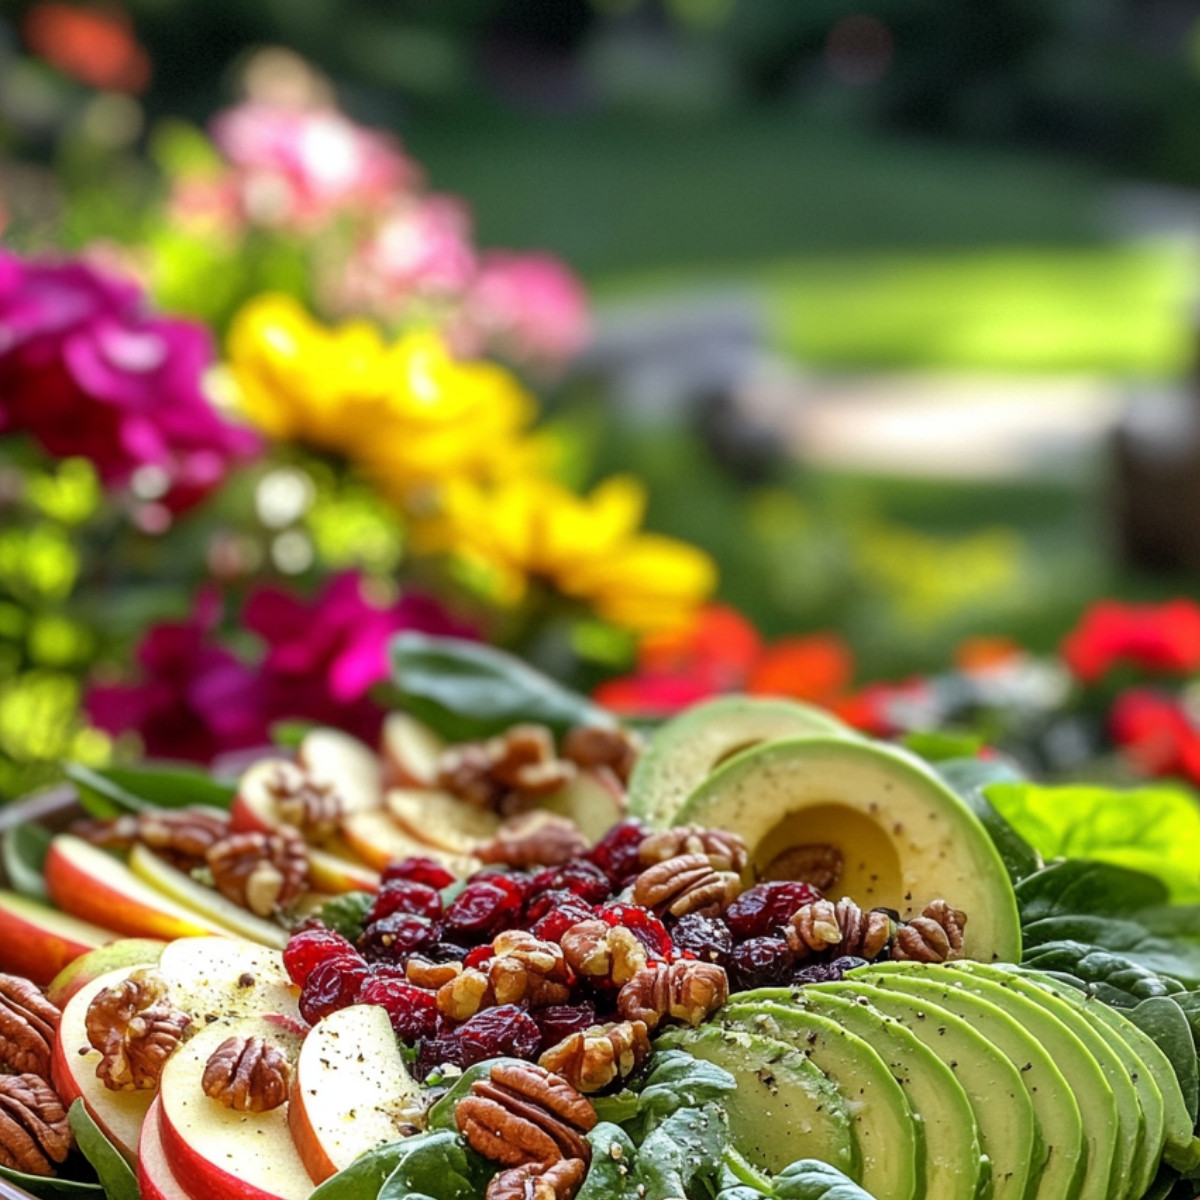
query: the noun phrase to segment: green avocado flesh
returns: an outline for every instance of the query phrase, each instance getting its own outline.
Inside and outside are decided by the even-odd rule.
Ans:
[[[990,1041],[965,1022],[932,1006],[918,1005],[900,993],[855,980],[852,974],[839,982],[806,986],[803,992],[865,1001],[876,1011],[899,1022],[952,1071],[966,1095],[979,1132],[981,1149],[991,1163],[992,1200],[1020,1200],[1035,1193],[1044,1154],[1034,1109],[1018,1069]]]
[[[986,964],[956,963],[950,966],[953,973],[977,983],[1005,989],[1039,1006],[1072,1032],[1085,1051],[1100,1069],[1113,1092],[1120,1124],[1114,1178],[1128,1178],[1127,1200],[1140,1200],[1153,1180],[1161,1161],[1164,1145],[1164,1106],[1162,1096],[1148,1069],[1121,1037],[1018,973]],[[1042,1040],[1074,1089],[1090,1137],[1093,1119],[1087,1108],[1091,1093],[1059,1054],[1057,1046]]]
[[[824,710],[797,702],[730,694],[696,705],[660,727],[638,760],[629,783],[629,813],[656,828],[668,827],[685,799],[711,772],[737,754],[767,742],[810,735],[856,736],[850,728]]]
[[[926,1200],[974,1200],[989,1176],[989,1164],[982,1158],[977,1126],[966,1095],[952,1071],[901,1024],[852,999],[812,994],[810,988],[795,991],[777,987],[739,994],[718,1016],[723,1024],[787,1041],[801,1049],[807,1040],[803,1025],[792,1020],[800,1012],[825,1017],[870,1045],[901,1089],[924,1144],[917,1193]]]
[[[881,906],[897,910],[904,919],[919,915],[930,901],[941,898],[968,914],[964,951],[967,957],[985,960],[1020,961],[1021,933],[1015,898],[1006,869],[986,830],[966,804],[915,758],[894,748],[850,738],[812,737],[775,742],[744,752],[713,773],[686,801],[675,821],[731,830],[745,839],[752,865],[761,878],[799,846],[832,846],[841,854],[842,870],[829,893],[849,896],[866,909]]]
[[[1119,1172],[1123,1157],[1116,1146],[1120,1136],[1140,1138],[1140,1124],[1127,1131],[1119,1125],[1117,1101],[1098,1066],[1071,1032],[1038,1005],[982,980],[965,980],[939,964],[889,963],[863,969],[860,975],[878,986],[894,989],[918,1002],[936,1005],[967,1021],[1005,1053],[1020,1070],[1031,1099],[1049,1156],[1034,1196],[1041,1200],[1117,1200],[1125,1195],[1130,1177]]]
[[[902,1089],[872,1045],[827,1018],[799,1008],[777,1008],[773,1031],[738,1021],[721,1020],[723,1028],[739,1029],[783,1041],[808,1058],[838,1089],[850,1110],[862,1165],[858,1181],[877,1200],[915,1200],[924,1141]],[[680,1033],[673,1044],[686,1050],[689,1033]]]
[[[737,1081],[738,1089],[727,1106],[732,1146],[754,1167],[773,1175],[800,1158],[814,1158],[830,1164],[857,1180],[861,1165],[850,1107],[834,1085],[808,1057],[782,1041],[708,1024],[695,1030],[672,1030],[657,1040],[656,1049],[679,1048],[728,1070]]]

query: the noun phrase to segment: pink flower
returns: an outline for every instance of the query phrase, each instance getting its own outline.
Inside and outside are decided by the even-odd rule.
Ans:
[[[1188,673],[1200,669],[1200,604],[1184,597],[1159,604],[1127,605],[1111,600],[1102,600],[1091,606],[1063,642],[1061,652],[1069,668],[1084,683],[1095,683],[1119,663],[1128,663],[1148,671],[1178,673]]]
[[[0,250],[0,431],[30,433],[51,455],[89,457],[108,485],[124,485],[142,468],[154,471],[166,504],[177,510],[190,506],[221,482],[234,460],[254,454],[260,442],[251,432],[226,422],[211,406],[200,385],[213,356],[208,332],[195,323],[147,314],[139,288],[81,261],[27,260]]]
[[[554,368],[567,363],[587,346],[592,332],[588,299],[579,278],[563,263],[551,255],[491,251],[483,257],[478,274],[466,294],[452,334],[460,353],[474,358],[493,348],[516,362]]]
[[[377,211],[417,183],[418,172],[394,139],[385,133],[361,127],[334,109],[306,109],[249,101],[216,116],[211,127],[212,138],[238,174],[239,189],[246,214],[253,223],[297,229],[313,229],[346,210]]]

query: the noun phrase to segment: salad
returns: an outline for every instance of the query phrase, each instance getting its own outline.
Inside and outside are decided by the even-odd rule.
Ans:
[[[69,769],[83,815],[59,829],[33,821],[8,827],[2,851],[10,888],[0,896],[0,1176],[37,1197],[245,1200],[669,1200],[1183,1200],[1197,1191],[1200,998],[1200,870],[1192,851],[1197,811],[1186,794],[1035,786],[996,757],[938,759],[936,741],[909,748],[867,739],[804,704],[732,696],[702,704],[649,733],[632,729],[504,653],[457,640],[403,634],[395,644],[396,707],[376,748],[324,727],[290,731],[292,741],[224,773],[166,767]]]

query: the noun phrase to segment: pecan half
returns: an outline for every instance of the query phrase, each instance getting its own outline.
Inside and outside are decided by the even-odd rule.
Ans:
[[[474,1081],[469,1095],[458,1102],[455,1109],[456,1124],[471,1147],[488,1159],[510,1167],[534,1163],[551,1164],[565,1158],[577,1158],[589,1163],[591,1146],[582,1135],[594,1127],[599,1119],[591,1103],[565,1080],[543,1068],[529,1063],[503,1063],[492,1067],[488,1079]]]
[[[84,1020],[89,1043],[102,1054],[96,1073],[108,1089],[116,1091],[151,1089],[157,1086],[165,1062],[177,1047],[192,1019],[170,1003],[166,981],[154,969],[137,969],[118,984],[98,992],[89,1005]]]
[[[64,1108],[54,1089],[44,1080],[33,1074],[0,1075],[0,1162],[6,1167],[40,1176],[54,1176],[56,1165],[63,1163],[74,1144]]]
[[[583,855],[590,845],[576,824],[569,819],[542,809],[535,809],[506,820],[494,838],[475,849],[475,855],[484,862],[501,863],[520,868],[535,866],[556,866]]]
[[[741,892],[739,875],[726,871],[713,870],[705,853],[679,855],[654,864],[643,871],[634,882],[633,898],[634,903],[653,910],[660,915],[667,913],[677,917],[692,913],[711,917],[720,915]]]
[[[51,1054],[60,1017],[59,1009],[43,996],[39,988],[29,980],[19,976],[0,974],[0,1067],[7,1072],[17,1074],[27,1073],[49,1078]]]
[[[844,855],[835,845],[823,843],[808,843],[789,848],[781,853],[759,872],[759,881],[794,880],[806,882],[822,893],[827,893],[836,887],[844,871]]]
[[[895,934],[890,953],[892,960],[938,963],[961,958],[963,946],[963,928],[967,921],[967,915],[960,910],[954,909],[943,899],[937,899],[926,906],[921,916],[900,924]]]
[[[582,769],[591,770],[604,767],[610,769],[622,784],[627,784],[643,747],[643,739],[634,731],[618,726],[583,725],[572,728],[563,741],[563,756]]]
[[[498,1172],[489,1183],[484,1200],[572,1200],[584,1181],[587,1170],[587,1164],[580,1158],[565,1158],[551,1164],[532,1163]]]
[[[311,842],[324,842],[336,833],[345,808],[344,800],[334,789],[332,784],[318,781],[299,765],[285,760],[279,760],[265,786],[281,820],[297,829]]]
[[[709,829],[694,825],[685,825],[649,834],[639,845],[638,853],[641,864],[646,867],[683,855],[704,855],[715,872],[729,871],[740,873],[747,863],[747,849],[740,835],[725,830]]]
[[[826,899],[802,906],[794,915],[786,931],[788,943],[793,952],[803,958],[835,948],[838,956],[851,955],[872,961],[886,949],[896,930],[896,924],[889,912],[882,909],[864,910],[848,897],[844,897],[834,905]]]
[[[646,965],[648,958],[645,947],[630,930],[622,926],[610,927],[605,921],[587,920],[571,925],[559,941],[567,962],[575,972],[593,983],[607,981],[619,987],[628,982]]]
[[[203,1092],[227,1107],[244,1112],[262,1112],[278,1108],[288,1097],[291,1065],[279,1047],[261,1038],[233,1036],[221,1043],[209,1057],[201,1081]]]
[[[592,1093],[601,1090],[618,1078],[625,1079],[641,1066],[651,1052],[646,1023],[639,1020],[595,1026],[572,1034],[544,1052],[538,1060],[539,1065],[561,1076],[582,1093]]]
[[[620,1015],[627,1020],[644,1022],[648,1029],[655,1029],[663,1019],[681,1020],[694,1027],[725,1003],[728,997],[728,981],[725,970],[718,965],[701,961],[683,960],[672,964],[658,963],[648,966],[627,983],[618,994],[617,1005]]]
[[[304,890],[308,880],[308,855],[303,837],[295,830],[285,826],[275,833],[245,832],[232,834],[211,846],[205,856],[217,889],[228,899],[262,917],[268,917],[294,903]]]

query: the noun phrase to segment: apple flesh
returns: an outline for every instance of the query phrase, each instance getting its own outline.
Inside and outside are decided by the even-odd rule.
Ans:
[[[386,810],[350,813],[342,819],[342,833],[348,843],[373,869],[382,871],[390,862],[405,858],[425,856],[434,859],[459,876],[470,875],[482,865],[475,857],[452,855],[438,850],[404,832]]]
[[[162,952],[159,969],[171,988],[176,1003],[196,1021],[208,1021],[215,1017],[230,1018],[269,1014],[300,1030],[307,1026],[299,1015],[298,1000],[299,991],[287,975],[280,952],[268,947],[217,937],[194,937],[172,941]]]
[[[288,1111],[289,1123],[298,1152],[314,1182],[321,1183],[366,1152],[402,1137],[400,1125],[418,1120],[422,1110],[421,1090],[407,1071],[385,1009],[374,1005],[351,1005],[324,1018],[311,1029],[302,1046],[293,1079]]]
[[[100,975],[124,967],[153,964],[159,961],[166,943],[156,939],[126,938],[116,940],[82,955],[61,970],[46,988],[46,997],[61,1010],[79,989]]]
[[[315,780],[330,786],[340,795],[346,812],[369,811],[381,807],[383,800],[382,764],[377,756],[365,743],[341,731],[325,727],[319,727],[308,731],[297,748],[297,760]]]
[[[625,818],[625,792],[618,779],[607,769],[602,769],[581,771],[559,791],[539,802],[539,806],[573,821],[591,844],[599,841],[610,828]]]
[[[445,742],[425,725],[403,712],[393,712],[386,718],[382,732],[381,747],[384,782],[389,787],[428,789],[436,786],[439,760],[445,749]]]
[[[142,1127],[137,1154],[137,1177],[141,1200],[191,1200],[190,1196],[175,1176],[162,1145],[161,1134],[161,1107],[157,1095],[146,1114]]]
[[[304,1200],[314,1188],[289,1131],[287,1104],[263,1113],[238,1112],[207,1096],[200,1085],[209,1057],[228,1037],[258,1037],[278,1047],[293,1065],[300,1050],[300,1036],[265,1018],[243,1018],[215,1021],[186,1041],[165,1064],[159,1090],[161,1107],[160,1134],[163,1151],[177,1178],[184,1181],[191,1200]]]
[[[112,930],[52,909],[11,891],[0,890],[0,970],[23,976],[44,986],[73,961],[118,937]]]
[[[489,840],[495,836],[501,824],[498,814],[477,808],[450,794],[438,790],[390,789],[385,799],[387,809],[405,833],[446,853],[461,855],[471,855],[481,842]]]

